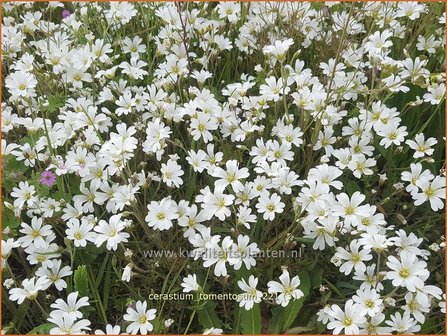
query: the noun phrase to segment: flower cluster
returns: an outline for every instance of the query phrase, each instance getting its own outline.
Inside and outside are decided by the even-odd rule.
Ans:
[[[9,334],[39,331],[35,327],[47,325],[50,334],[95,334],[194,332],[217,334],[241,329],[245,333],[261,333],[261,309],[271,322],[265,332],[280,333],[297,326],[309,331],[357,334],[440,332],[445,318],[444,200],[446,196],[444,119],[445,99],[445,15],[442,4],[408,2],[380,3],[231,2],[211,3],[128,3],[124,2],[34,3],[2,3],[3,100],[2,105],[3,209],[2,263],[4,284],[4,331]],[[198,294],[214,292],[246,293],[237,303],[202,301]],[[145,256],[145,250],[163,251],[180,248],[190,251],[188,257],[154,260]],[[188,302],[158,302],[148,299],[149,293],[192,293]],[[261,252],[305,250],[299,259],[263,257]],[[29,312],[23,321],[17,318],[17,306],[26,302],[40,313]],[[300,318],[299,311],[303,304],[310,313]],[[247,316],[258,316],[247,326]]]

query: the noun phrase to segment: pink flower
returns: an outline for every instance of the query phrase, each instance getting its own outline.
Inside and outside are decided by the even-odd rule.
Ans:
[[[71,14],[69,10],[65,9],[62,11],[62,17],[65,18],[69,17]]]
[[[56,180],[56,176],[52,171],[46,170],[42,172],[40,178],[40,183],[49,187],[50,187],[54,184]]]

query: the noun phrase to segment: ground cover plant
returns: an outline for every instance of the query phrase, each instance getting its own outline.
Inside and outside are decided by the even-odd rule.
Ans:
[[[11,334],[148,334],[196,333],[213,334],[305,333],[330,334],[445,333],[445,12],[443,3],[383,2],[292,2],[62,3],[2,2],[2,333]]]

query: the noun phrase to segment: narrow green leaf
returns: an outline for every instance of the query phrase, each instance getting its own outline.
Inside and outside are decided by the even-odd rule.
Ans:
[[[55,325],[51,323],[45,323],[34,328],[27,333],[30,334],[49,334],[50,331]]]
[[[105,271],[106,266],[108,265],[109,255],[108,253],[107,253],[96,277],[95,284],[95,288],[99,288],[100,285],[102,281]]]
[[[219,327],[221,326],[221,322],[218,317],[216,311],[216,303],[211,301],[209,301],[199,309],[197,311],[199,322],[203,328],[210,328],[215,327],[213,328]]]
[[[243,334],[261,334],[261,315],[259,303],[255,303],[252,309],[248,310],[242,307],[239,307],[241,316],[240,323],[242,330]]]
[[[107,267],[104,284],[103,297],[103,304],[104,310],[108,311],[107,310],[109,297],[111,285],[111,272],[112,264],[113,263],[109,262]]]
[[[272,317],[269,322],[268,331],[268,333],[273,334],[278,334],[280,333],[282,318],[282,307],[277,307],[272,310]]]

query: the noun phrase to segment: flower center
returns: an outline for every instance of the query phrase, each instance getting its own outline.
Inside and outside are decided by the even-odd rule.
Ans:
[[[147,321],[147,316],[145,315],[140,315],[138,319],[138,322],[141,324],[145,324]]]
[[[421,152],[425,152],[427,149],[428,148],[424,145],[419,145],[417,150]]]
[[[284,293],[287,295],[292,295],[292,294],[294,290],[294,288],[290,286],[286,286],[285,288],[284,286]]]
[[[410,310],[410,311],[414,312],[413,311],[417,310],[418,306],[418,303],[414,301],[411,301],[408,305],[408,306]]]
[[[49,277],[52,282],[55,282],[61,278],[56,274],[53,274]]]
[[[367,329],[369,334],[371,334],[376,333],[377,327],[374,325],[370,323],[369,322]]]
[[[346,316],[343,320],[342,322],[344,326],[351,326],[353,322],[351,318]]]
[[[353,215],[354,213],[354,208],[352,206],[348,206],[345,211],[346,213],[346,215]]]
[[[205,130],[205,126],[203,124],[199,123],[197,127],[198,131],[200,132],[204,132]]]
[[[399,272],[400,277],[404,278],[405,279],[409,277],[410,275],[410,270],[406,268],[402,268]]]
[[[362,225],[366,226],[370,225],[371,222],[369,218],[363,218],[361,221]]]
[[[356,264],[357,262],[358,264],[361,260],[361,259],[360,255],[356,254],[354,255],[352,255],[352,257],[351,261]]]
[[[428,187],[424,192],[427,197],[430,197],[434,195],[434,190],[430,187]]]

